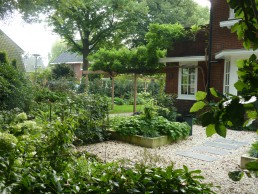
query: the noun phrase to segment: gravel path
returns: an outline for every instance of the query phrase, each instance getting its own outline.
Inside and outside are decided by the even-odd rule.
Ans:
[[[208,162],[182,156],[175,154],[179,151],[187,150],[194,146],[201,145],[205,142],[219,137],[218,135],[214,135],[210,138],[206,138],[205,129],[199,126],[195,125],[193,127],[193,135],[186,140],[180,142],[154,149],[148,148],[144,148],[116,141],[109,141],[91,145],[85,146],[78,148],[81,151],[86,151],[95,154],[103,160],[108,162],[126,159],[133,163],[140,163],[138,162],[153,164],[157,166],[166,166],[172,163],[174,163],[175,168],[180,168],[184,165],[193,170],[198,169],[202,170],[202,174],[205,178],[205,182],[211,182],[215,185],[222,187],[220,188],[214,188],[215,193],[228,194],[258,194],[258,178],[248,178],[246,175],[240,182],[235,182],[228,178],[228,172],[240,169],[239,168],[240,156],[246,153],[249,149],[251,144],[256,140],[257,136],[255,132],[233,131],[228,129],[227,138],[244,142],[249,142],[249,144],[241,147],[224,156],[218,156],[218,159],[212,162]]]

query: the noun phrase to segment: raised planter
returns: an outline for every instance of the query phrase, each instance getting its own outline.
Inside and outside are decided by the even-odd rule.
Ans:
[[[160,147],[165,145],[170,144],[174,141],[173,140],[167,136],[161,136],[152,138],[140,136],[138,135],[131,135],[125,136],[118,133],[114,131],[110,130],[109,132],[110,134],[110,138],[113,140],[123,141],[124,142],[136,145],[149,148],[155,148]]]
[[[258,160],[257,158],[251,157],[247,154],[245,154],[241,156],[240,164],[240,168],[245,169],[246,168],[246,164],[253,161]]]

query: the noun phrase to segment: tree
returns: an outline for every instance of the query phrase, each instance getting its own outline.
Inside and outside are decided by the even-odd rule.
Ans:
[[[159,58],[163,57],[167,51],[165,49],[169,48],[172,49],[172,44],[188,35],[182,25],[178,24],[151,24],[149,27],[149,31],[146,35],[146,39],[148,43],[146,46],[140,46],[132,49],[124,48],[118,50],[114,49],[109,50],[103,49],[100,50],[93,55],[92,56],[92,70],[102,70],[108,72],[112,76],[112,72],[121,73],[130,73],[134,74],[134,113],[136,110],[137,84],[137,76],[140,74],[152,74],[157,72],[164,67],[164,64],[158,62]]]
[[[55,79],[67,78],[66,79],[74,77],[74,73],[69,65],[65,64],[57,64],[53,67],[52,72],[52,77]]]
[[[58,40],[54,42],[51,49],[51,53],[49,55],[49,59],[50,63],[63,52],[67,50],[68,48],[66,43],[65,45],[65,42],[61,40]]]
[[[193,25],[204,25],[209,23],[209,11],[208,7],[202,7],[200,6],[192,0],[169,0],[171,1],[165,0],[146,0],[149,11],[148,12],[148,17],[143,19],[145,20],[140,23],[136,28],[132,30],[131,35],[132,33],[131,39],[128,40],[128,44],[130,44],[135,47],[146,44],[145,34],[148,32],[148,28],[150,24],[154,23],[159,24],[172,24],[179,23],[185,27],[189,27]]]
[[[25,111],[28,111],[30,107],[32,98],[32,94],[30,86],[30,84],[25,77],[23,73],[24,72],[19,71],[14,64],[10,64],[7,60],[6,53],[1,52],[0,55],[0,100],[1,104],[0,106],[0,110],[10,110],[15,108],[19,108]]]
[[[54,31],[67,41],[68,45],[72,46],[72,50],[83,54],[83,69],[87,71],[89,66],[88,55],[99,47],[104,42],[108,39],[112,39],[112,38],[118,30],[124,30],[128,29],[128,26],[133,26],[135,22],[136,24],[143,13],[144,16],[147,12],[145,4],[136,2],[132,0],[127,1],[111,0],[102,0],[96,1],[92,0],[88,1],[80,0],[72,0],[64,1],[64,0],[59,2],[50,16],[49,21],[52,26]]]
[[[8,1],[0,1],[0,19],[4,19],[4,17],[5,17],[13,12],[13,11],[16,7],[16,1],[14,0],[10,0]]]

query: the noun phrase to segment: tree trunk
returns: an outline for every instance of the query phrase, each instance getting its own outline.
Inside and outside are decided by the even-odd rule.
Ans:
[[[113,111],[114,107],[114,86],[115,88],[114,81],[115,77],[113,76],[111,76],[112,81],[111,79],[112,83],[112,92],[111,96],[112,98],[112,103],[111,108]]]
[[[87,58],[89,54],[89,48],[87,47],[87,43],[84,43],[83,48],[83,54],[82,52],[83,56],[83,69],[84,71],[88,71],[89,66],[89,62]],[[88,93],[89,83],[89,75],[90,74],[86,73],[85,78],[85,83],[86,85],[85,92]]]
[[[136,110],[137,96],[137,74],[134,74],[134,102],[133,111],[135,114]]]

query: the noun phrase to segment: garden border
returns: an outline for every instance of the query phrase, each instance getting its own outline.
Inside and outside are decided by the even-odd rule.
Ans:
[[[127,136],[118,133],[118,132],[112,130],[108,130],[108,131],[110,134],[110,139],[115,140],[116,140],[132,144],[148,148],[155,148],[163,146],[174,142],[176,142],[167,136],[162,136],[150,138],[151,137],[145,137],[137,135],[125,135]]]

